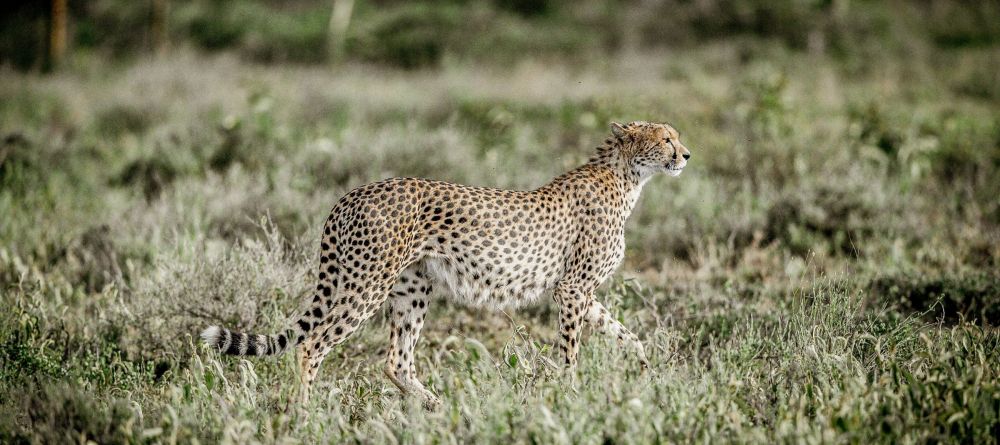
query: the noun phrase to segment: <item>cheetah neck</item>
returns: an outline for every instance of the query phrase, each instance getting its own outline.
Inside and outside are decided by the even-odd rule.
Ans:
[[[643,187],[652,177],[655,172],[639,172],[629,168],[626,174],[627,179],[624,180],[625,188],[625,203],[628,215],[633,210],[637,202]]]
[[[591,171],[595,175],[601,178],[603,183],[611,190],[617,192],[612,196],[620,196],[622,200],[621,204],[624,208],[625,219],[631,214],[645,184],[657,172],[653,171],[647,172],[638,171],[627,163],[612,156],[599,156],[592,159],[579,169]]]

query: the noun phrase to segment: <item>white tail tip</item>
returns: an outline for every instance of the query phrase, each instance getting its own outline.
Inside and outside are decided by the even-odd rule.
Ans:
[[[200,336],[205,344],[212,346],[218,346],[221,334],[221,328],[217,326],[211,326],[201,332]]]

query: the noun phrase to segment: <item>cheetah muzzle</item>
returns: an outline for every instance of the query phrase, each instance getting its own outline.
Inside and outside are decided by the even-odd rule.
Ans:
[[[334,206],[324,226],[319,260],[318,283],[308,298],[308,307],[280,334],[253,335],[213,326],[201,333],[204,343],[229,355],[277,355],[297,346],[301,368],[302,402],[308,401],[309,388],[324,357],[388,302],[391,327],[385,374],[404,393],[418,395],[429,408],[440,402],[416,377],[414,351],[435,286],[445,286],[451,298],[470,305],[494,308],[519,307],[533,302],[550,289],[558,307],[561,348],[568,368],[577,363],[579,329],[585,322],[629,347],[643,367],[648,364],[641,342],[594,298],[594,291],[620,265],[625,253],[624,227],[645,182],[657,173],[679,176],[691,155],[674,128],[663,123],[633,122],[626,125],[612,123],[611,134],[587,163],[556,178],[543,187],[530,191],[510,191],[413,178],[395,178],[361,186],[344,195]]]

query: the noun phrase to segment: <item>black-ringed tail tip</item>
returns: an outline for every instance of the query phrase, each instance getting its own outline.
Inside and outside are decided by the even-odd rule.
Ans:
[[[229,355],[252,356],[262,356],[279,354],[285,351],[289,343],[285,334],[271,335],[254,335],[236,332],[217,326],[211,326],[201,332],[200,336],[203,342],[210,347]]]

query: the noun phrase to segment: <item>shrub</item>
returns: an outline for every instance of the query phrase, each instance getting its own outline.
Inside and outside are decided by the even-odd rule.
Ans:
[[[981,325],[996,326],[1000,325],[1000,274],[973,274],[956,276],[929,276],[895,275],[877,278],[871,282],[871,298],[875,301],[887,304],[906,312],[916,312],[933,321],[943,321],[949,324],[957,324],[964,321],[975,322]]]
[[[0,319],[3,323],[0,329],[0,381],[5,389],[9,385],[17,385],[31,378],[48,377],[59,377],[64,375],[65,371],[60,359],[50,348],[46,347],[47,342],[40,328],[38,318],[26,314],[17,308],[12,308],[3,314]]]
[[[49,30],[47,22],[47,2],[19,2],[16,6],[4,6],[3,14],[0,14],[0,43],[0,60],[4,64],[9,64],[16,68],[24,70],[43,68],[45,54],[48,50],[46,37]]]
[[[790,48],[815,50],[849,54],[864,51],[877,39],[882,46],[889,42],[889,30],[885,23],[887,12],[882,8],[856,2],[782,0],[774,1],[741,0],[736,1],[707,0],[695,2],[659,2],[650,4],[644,14],[637,14],[637,23],[625,24],[640,27],[645,45],[658,46],[666,42],[672,44],[689,44],[710,39],[730,38],[735,34],[775,40]]]
[[[154,110],[129,104],[117,104],[98,112],[96,118],[96,128],[99,132],[113,137],[125,134],[141,134],[157,119],[158,113]]]
[[[314,2],[303,7],[281,8],[259,1],[240,2],[195,2],[182,9],[176,26],[185,31],[197,45],[210,50],[234,49],[249,59],[262,62],[294,62],[319,63],[327,60],[327,30],[329,7],[328,3]]]
[[[987,45],[1000,42],[1000,4],[992,1],[959,0],[955,1],[935,1],[925,2],[918,8],[921,12],[921,17],[934,42],[941,46],[948,47],[975,46]]]
[[[113,397],[99,397],[82,388],[67,382],[32,383],[21,389],[15,391],[14,398],[20,403],[21,414],[25,419],[26,426],[14,424],[7,434],[12,434],[7,438],[14,443],[38,442],[43,443],[67,443],[87,441],[97,443],[119,444],[132,443],[131,436],[137,435],[138,431],[131,431],[136,415],[126,402]],[[0,425],[10,422],[4,419]],[[5,433],[0,433],[1,440]]]
[[[394,8],[387,12],[378,14],[369,23],[359,24],[361,29],[354,31],[352,38],[348,42],[348,51],[368,60],[392,64],[405,68],[417,68],[436,65],[440,63],[456,27],[462,19],[462,11],[448,4],[439,6],[425,3],[413,3]]]

